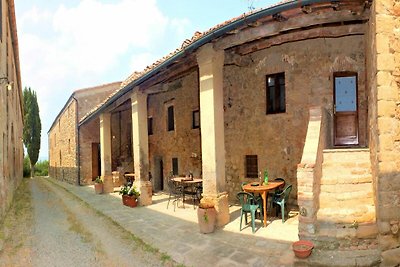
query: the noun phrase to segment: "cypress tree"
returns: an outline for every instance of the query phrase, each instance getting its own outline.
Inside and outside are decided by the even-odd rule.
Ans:
[[[30,161],[31,169],[31,177],[35,176],[34,175],[34,167],[38,159],[40,149],[41,129],[41,122],[39,112],[39,108],[37,100],[36,92],[30,88],[25,87],[23,92],[24,106],[24,122],[23,137],[23,141],[28,153]]]

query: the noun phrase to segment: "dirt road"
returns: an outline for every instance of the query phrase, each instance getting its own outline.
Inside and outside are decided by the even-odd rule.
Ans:
[[[66,191],[44,178],[35,178],[33,179],[25,179],[18,191],[12,208],[3,224],[3,229],[0,233],[0,266],[112,266],[178,266],[166,255],[158,252],[158,250],[144,243],[105,217],[95,212],[89,207]]]

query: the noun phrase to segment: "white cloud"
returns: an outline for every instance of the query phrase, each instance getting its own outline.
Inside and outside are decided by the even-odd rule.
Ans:
[[[189,21],[183,20],[172,20],[163,14],[157,6],[156,0],[118,0],[114,1],[88,0],[81,0],[74,6],[61,5],[52,10],[48,7],[33,7],[17,16],[22,81],[24,86],[28,86],[37,91],[43,128],[42,139],[43,148],[40,154],[47,155],[47,128],[64,105],[72,91],[81,88],[124,79],[121,75],[129,74],[135,70],[140,70],[160,58],[158,53],[152,51],[162,43],[167,41],[163,38],[173,39],[182,34]]]

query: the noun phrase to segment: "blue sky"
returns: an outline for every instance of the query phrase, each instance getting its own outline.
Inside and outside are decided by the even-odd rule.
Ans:
[[[274,4],[277,0],[81,0],[15,0],[20,56],[21,77],[23,87],[30,87],[37,92],[42,123],[42,133],[40,159],[47,159],[48,155],[47,130],[73,91],[84,88],[126,79],[133,71],[141,71],[147,66],[178,48],[186,38],[191,38],[195,31],[204,31],[215,25],[249,11],[249,6],[259,9]]]

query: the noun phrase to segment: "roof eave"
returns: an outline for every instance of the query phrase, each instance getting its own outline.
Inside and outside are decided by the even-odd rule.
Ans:
[[[209,42],[241,26],[244,26],[266,16],[272,15],[295,8],[318,3],[331,2],[331,0],[301,0],[303,1],[293,0],[293,1],[282,3],[275,6],[258,11],[250,14],[212,31],[192,43],[156,67],[137,79],[132,81],[113,96],[95,111],[82,120],[79,124],[79,126],[88,122],[108,107],[117,99],[131,90],[132,90],[154,74],[158,72],[163,68],[165,68],[188,53],[190,53]]]

